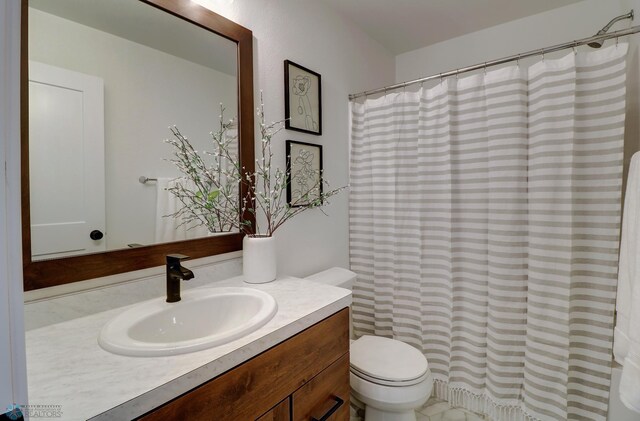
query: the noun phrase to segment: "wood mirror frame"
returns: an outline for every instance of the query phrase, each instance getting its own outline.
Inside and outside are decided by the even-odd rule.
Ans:
[[[165,265],[166,254],[179,253],[195,258],[241,250],[243,234],[237,233],[216,237],[173,242],[128,249],[124,249],[50,260],[32,261],[30,207],[29,162],[29,104],[28,61],[28,0],[23,0],[21,24],[21,150],[22,249],[25,291],[54,286],[157,266]],[[254,170],[254,120],[252,32],[245,28],[189,0],[136,0],[150,5],[235,42],[237,47],[238,112],[239,154],[241,165],[247,173]],[[253,216],[247,211],[242,219],[253,221]],[[246,186],[242,185],[241,198],[247,193]]]

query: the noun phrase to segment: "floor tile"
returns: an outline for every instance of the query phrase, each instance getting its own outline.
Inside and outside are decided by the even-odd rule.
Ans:
[[[431,398],[422,408],[416,411],[416,421],[487,421],[482,416],[459,408],[451,408],[447,402]],[[363,421],[359,416],[364,414],[357,414],[354,407],[352,407],[350,421]]]
[[[442,417],[441,420],[444,421],[466,421],[467,419],[467,414],[463,411],[459,409],[450,409],[442,413]]]
[[[416,417],[417,421],[432,421],[430,417],[426,415],[422,414],[418,412],[416,412]]]
[[[448,403],[443,401],[438,401],[433,403],[429,406],[425,406],[417,411],[425,415],[430,416],[440,413],[441,413],[449,409],[450,409],[450,407]]]
[[[483,416],[464,409],[450,407],[448,402],[432,398],[423,406],[424,407],[415,412],[418,420],[433,421],[487,421]],[[420,415],[428,417],[426,418],[420,418]]]
[[[440,402],[444,402],[444,401],[432,396],[427,401],[423,406],[423,407],[427,407],[435,404]]]

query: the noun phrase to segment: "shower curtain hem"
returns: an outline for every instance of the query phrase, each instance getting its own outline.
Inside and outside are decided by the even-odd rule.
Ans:
[[[491,421],[543,421],[529,414],[520,404],[504,404],[494,401],[491,397],[474,393],[462,387],[450,386],[447,381],[435,379],[434,384],[434,395],[437,399],[446,401],[453,407],[458,407],[476,413],[488,416]]]

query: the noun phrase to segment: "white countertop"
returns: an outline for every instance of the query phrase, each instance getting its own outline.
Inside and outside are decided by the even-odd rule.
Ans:
[[[29,405],[58,405],[63,415],[58,418],[37,418],[44,420],[122,420],[137,417],[219,375],[350,305],[352,296],[348,290],[292,277],[283,278],[267,284],[245,284],[240,276],[228,280],[214,283],[207,287],[230,286],[244,286],[266,291],[276,299],[279,308],[273,319],[260,329],[242,338],[224,345],[192,353],[165,357],[129,357],[112,354],[104,350],[98,344],[97,339],[102,325],[128,307],[111,310],[30,331],[26,333],[29,398]]]

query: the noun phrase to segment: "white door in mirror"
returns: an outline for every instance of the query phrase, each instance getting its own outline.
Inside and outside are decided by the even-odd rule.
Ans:
[[[36,62],[29,62],[29,142],[32,258],[57,258],[106,250],[106,240],[102,235],[105,230],[104,122],[103,81],[99,78]]]

